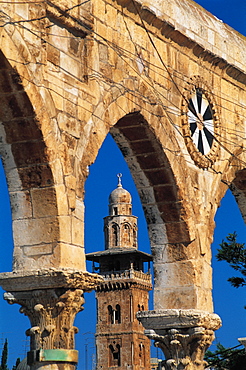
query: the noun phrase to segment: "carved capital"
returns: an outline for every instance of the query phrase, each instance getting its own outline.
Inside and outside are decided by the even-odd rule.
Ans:
[[[205,352],[212,342],[214,338],[214,330],[217,330],[221,325],[221,321],[218,315],[207,312],[196,310],[168,310],[138,312],[137,316],[145,328],[145,334],[151,339],[155,341],[155,345],[163,350],[166,360],[162,362],[164,370],[203,370],[206,363],[203,359]]]
[[[146,331],[145,334],[151,339],[155,340],[155,346],[159,347],[163,352],[166,359],[163,363],[164,368],[167,370],[204,370],[205,361],[203,360],[205,352],[212,342],[214,338],[214,331],[200,327],[193,327],[195,328],[183,329],[169,329],[163,332],[161,336],[154,332],[156,331]]]
[[[102,277],[98,275],[76,270],[63,268],[58,269],[54,268],[50,269],[16,271],[8,273],[4,273],[0,274],[0,285],[8,292],[3,295],[10,305],[16,303],[21,305],[20,312],[25,314],[30,320],[31,328],[26,331],[30,338],[30,352],[28,352],[28,364],[31,365],[33,370],[46,368],[47,363],[52,363],[52,369],[75,370],[78,354],[74,347],[74,335],[79,330],[73,325],[76,314],[84,308],[82,306],[84,302],[83,293],[90,291],[103,281]]]
[[[4,293],[4,298],[11,304],[17,303],[21,305],[20,312],[25,314],[30,320],[31,328],[27,330],[26,334],[30,336],[31,341],[30,346],[30,350],[49,349],[74,349],[74,334],[78,332],[78,330],[73,324],[76,315],[79,311],[84,310],[82,306],[84,302],[83,294],[83,290],[79,289],[55,288],[57,289],[47,289],[19,292]]]

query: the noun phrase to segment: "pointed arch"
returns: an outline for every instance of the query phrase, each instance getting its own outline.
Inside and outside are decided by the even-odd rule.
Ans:
[[[24,267],[31,268],[35,266],[35,258],[46,259],[50,259],[52,252],[53,244],[59,229],[57,219],[57,205],[54,184],[54,180],[47,153],[47,149],[34,107],[28,96],[21,78],[16,69],[12,67],[2,51],[0,51],[0,94],[2,102],[0,112],[0,131],[1,139],[0,152],[4,167],[9,189],[12,211],[14,242],[15,246],[14,253],[14,269],[18,270]],[[50,231],[50,235],[44,235],[44,226]],[[52,217],[49,220],[45,218],[45,213]]]
[[[70,262],[76,265],[80,269],[85,270],[85,259],[83,249],[73,245],[66,236],[72,231],[66,230],[72,226],[65,219],[70,213],[75,201],[75,188],[71,198],[67,197],[65,179],[71,183],[73,179],[73,168],[64,173],[64,164],[67,163],[67,171],[69,160],[67,149],[61,139],[56,119],[54,117],[55,105],[50,92],[35,84],[38,78],[43,79],[41,71],[32,69],[34,65],[38,66],[34,57],[29,51],[24,39],[17,29],[9,36],[6,27],[1,34],[0,69],[0,94],[2,103],[0,110],[0,153],[3,163],[9,189],[12,212],[14,243],[14,270],[44,268],[52,266],[62,266],[69,262],[63,258],[69,243],[73,251]],[[83,215],[78,215],[76,222],[82,226]],[[78,245],[78,236],[76,241]]]
[[[128,222],[124,222],[121,226],[122,233],[121,238],[121,245],[127,246],[130,245],[132,238],[132,230],[131,226]]]
[[[142,92],[145,99],[140,101],[138,97],[133,97],[129,100],[128,96],[119,90],[107,93],[103,100],[104,104],[99,103],[90,121],[91,128],[87,144],[81,154],[81,162],[85,168],[94,162],[98,152],[106,136],[110,132],[126,160],[139,193],[146,217],[151,240],[153,245],[156,232],[156,225],[160,224],[163,230],[162,242],[174,244],[179,243],[189,244],[196,236],[189,225],[192,221],[190,216],[193,212],[185,195],[186,187],[179,188],[178,183],[187,183],[186,168],[186,163],[182,155],[175,128],[166,118],[165,112],[157,103],[153,94],[143,83],[139,82],[138,90]],[[122,85],[128,83],[122,80]],[[85,183],[85,177],[81,183]],[[80,172],[85,173],[85,169]]]
[[[188,244],[191,240],[188,228],[181,213],[185,214],[184,206],[180,200],[180,193],[173,170],[162,146],[159,139],[155,135],[152,129],[140,112],[134,112],[127,115],[122,118],[111,128],[110,132],[121,150],[129,167],[138,190],[143,207],[150,232],[152,231],[152,225],[157,223],[164,225],[165,231],[164,239],[168,242],[173,244],[182,242]]]
[[[189,189],[193,188],[191,177],[187,176],[188,170],[182,143],[176,129],[166,117],[165,112],[154,100],[153,95],[146,88],[143,92],[147,98],[141,101],[136,97],[129,101],[125,95],[118,92],[116,97],[111,91],[104,98],[104,104],[100,104],[95,111],[95,115],[101,119],[91,118],[87,144],[81,153],[81,162],[84,167],[94,163],[99,149],[107,134],[110,133],[124,156],[136,185],[145,214],[154,261],[155,286],[155,308],[196,308],[205,307],[212,312],[211,279],[206,277],[211,274],[209,245],[207,242],[203,250],[204,241],[199,234],[199,228],[194,226],[196,219]],[[206,286],[200,285],[200,278],[196,271],[200,270],[204,264],[204,278]],[[177,271],[186,276],[185,280],[176,278]],[[141,83],[138,89],[143,89]],[[126,112],[123,116],[122,111]]]
[[[121,366],[121,348],[120,344],[115,344],[115,342],[112,343],[114,344],[110,344],[109,347],[109,366]]]
[[[113,313],[114,313],[113,309],[111,305],[108,305],[107,310],[108,308],[108,323],[110,324],[114,324],[114,318]]]
[[[111,247],[115,247],[119,246],[119,241],[120,243],[119,236],[119,226],[115,223],[113,223],[110,228],[111,228],[111,236],[110,241]]]
[[[231,191],[235,198],[243,218],[245,223],[246,223],[246,168],[243,169],[236,172],[235,177],[230,186]]]
[[[121,307],[118,303],[116,306],[115,315],[115,322],[119,324],[121,323]]]
[[[219,193],[218,202],[223,198],[228,188],[229,188],[234,196],[245,223],[246,223],[246,157],[245,152],[242,151],[241,147],[238,151],[237,147],[232,153],[230,158],[226,163],[223,173],[222,180],[222,185]]]
[[[145,352],[145,347],[143,343],[141,342],[139,345],[139,357],[140,367],[145,367],[146,363]]]

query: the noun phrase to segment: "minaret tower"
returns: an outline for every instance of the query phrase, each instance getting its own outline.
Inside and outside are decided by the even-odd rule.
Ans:
[[[99,285],[96,290],[97,308],[97,326],[96,335],[97,357],[97,370],[150,370],[150,343],[148,338],[144,334],[144,329],[142,325],[136,318],[136,312],[143,310],[148,310],[148,292],[152,289],[151,278],[149,271],[150,263],[152,256],[138,250],[137,239],[137,217],[132,215],[132,206],[130,193],[122,187],[121,180],[121,173],[118,176],[118,187],[110,193],[109,202],[109,216],[104,217],[105,250],[101,252],[90,253],[86,255],[87,260],[93,261],[93,270],[97,269],[100,274],[104,277],[104,282]],[[148,271],[144,273],[144,262],[148,262]],[[95,266],[95,261],[98,266]]]

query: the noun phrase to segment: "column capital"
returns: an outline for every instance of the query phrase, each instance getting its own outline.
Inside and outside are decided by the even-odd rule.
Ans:
[[[4,299],[8,301],[11,304],[18,303],[21,307],[19,311],[29,317],[31,328],[26,331],[26,335],[31,337],[30,347],[31,351],[36,351],[41,349],[45,350],[60,349],[74,349],[74,336],[79,330],[73,325],[74,319],[77,313],[83,310],[84,301],[82,289],[73,289],[57,288],[55,289],[42,289],[30,291],[16,292],[10,292],[4,293]]]
[[[21,305],[20,312],[25,314],[30,319],[31,327],[26,331],[26,335],[30,336],[30,352],[28,352],[28,364],[32,365],[32,369],[40,369],[48,363],[54,364],[55,368],[59,368],[58,364],[62,362],[67,364],[65,368],[68,370],[74,370],[78,355],[74,348],[74,336],[78,331],[77,327],[73,326],[74,320],[77,313],[83,310],[84,298],[82,293],[90,291],[103,281],[102,277],[98,275],[86,272],[69,269],[51,269],[47,270],[29,271],[6,273],[0,274],[0,285],[7,291],[4,295],[4,299],[10,304],[17,304]]]
[[[166,359],[163,363],[165,370],[203,370],[205,365],[204,356],[205,352],[212,342],[214,338],[214,330],[217,330],[221,325],[221,321],[218,315],[204,311],[194,310],[186,310],[166,309],[168,310],[146,311],[140,312],[136,315],[145,328],[145,335],[155,341],[155,346],[161,348],[164,354]]]

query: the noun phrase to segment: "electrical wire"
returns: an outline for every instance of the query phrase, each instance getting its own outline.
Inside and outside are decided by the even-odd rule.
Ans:
[[[128,92],[130,92],[132,95],[136,95],[136,92],[135,91],[130,91],[129,89]],[[55,92],[56,93],[56,91],[54,89],[53,92]],[[93,112],[90,112],[93,115],[94,115]],[[102,119],[100,117],[97,117],[97,118]],[[141,105],[138,107],[141,108]],[[32,83],[32,81],[28,81]],[[38,86],[37,84],[34,85]],[[76,77],[76,76],[73,76],[73,77]],[[152,113],[152,112],[149,112],[149,113]],[[40,88],[41,86],[39,86]],[[43,88],[44,86],[42,86]],[[103,78],[103,75],[102,78]],[[131,101],[134,102],[134,101]],[[161,123],[162,124],[162,122]],[[82,82],[82,81],[81,81]],[[123,86],[122,86],[123,87]],[[47,87],[46,87],[47,88]],[[125,88],[125,87],[124,87]],[[51,89],[50,89],[51,90]],[[129,98],[128,99],[129,99]],[[163,125],[162,126],[163,126]],[[164,127],[163,128],[164,128]]]
[[[135,0],[132,0],[132,4],[133,4],[136,11],[141,21],[141,23],[143,27],[147,34],[151,44],[156,52],[162,64],[169,75],[169,76],[181,97],[185,100],[188,105],[189,103],[189,102],[186,97],[182,92],[174,79],[173,79],[171,74],[169,70],[163,60],[158,50],[155,45],[154,41],[152,39],[148,30],[145,25],[145,24],[137,7],[134,1]],[[224,146],[215,136],[216,135],[212,135],[214,140],[218,142],[221,147],[225,150],[232,156],[234,156],[235,155]]]
[[[121,48],[117,45],[112,42],[111,43],[100,35],[93,31],[95,35],[101,37],[104,41],[108,42],[107,43],[110,47],[119,48],[119,56],[121,52],[122,54],[123,49]],[[222,98],[223,99],[226,101],[242,108],[246,108],[245,107],[239,104],[236,103],[238,102],[233,102],[228,99]],[[73,36],[75,37],[70,36],[58,35],[52,34],[55,36],[67,38],[71,38],[76,39],[77,37]],[[231,112],[234,114],[234,111],[231,110],[225,106],[220,106],[222,105],[217,104],[218,107],[222,107],[222,108]],[[161,69],[159,75],[166,79],[170,82],[171,80],[170,81],[167,77],[163,76],[163,70]],[[87,0],[77,5],[76,6],[76,7],[84,4],[91,0]],[[186,82],[189,80],[179,77],[177,77],[181,80]],[[38,20],[38,18],[33,18],[32,20],[28,20],[28,22]],[[153,66],[156,68],[161,68],[153,64],[152,65]],[[241,115],[243,119],[245,117],[239,113],[238,114],[240,117]],[[216,97],[218,97],[218,95],[214,94],[212,94]],[[132,53],[133,57],[137,56],[136,55]],[[149,65],[151,65],[149,62],[145,61]],[[43,34],[43,31],[39,31],[39,32]],[[193,84],[191,83],[193,82],[189,81],[191,85]],[[26,22],[24,21],[17,21],[20,22]],[[179,72],[178,71],[174,71],[177,72],[179,75]],[[68,10],[72,9],[73,8],[69,8]],[[7,23],[14,24],[10,22],[9,22]],[[2,27],[6,25],[5,23]],[[49,27],[51,26],[47,26],[47,28]],[[54,44],[53,47],[55,47]],[[125,51],[126,53],[126,50],[123,51]],[[129,51],[127,51],[128,52],[129,54]]]
[[[177,129],[177,127],[172,120],[168,117],[169,120],[172,125]],[[27,28],[28,31],[33,33],[37,37],[39,37],[39,35],[35,34],[36,33]],[[167,113],[167,106],[164,106],[164,112]],[[115,81],[109,81],[110,84],[114,83],[115,85]],[[72,74],[68,71],[64,70],[64,72]],[[93,71],[98,75],[99,75],[98,72],[99,71]],[[70,58],[71,56],[71,55],[65,52]],[[166,97],[162,95],[166,100],[168,100],[167,97]],[[58,49],[59,51],[64,53],[64,51]],[[136,91],[135,92],[134,90],[133,95],[136,95]],[[180,133],[183,137],[183,135],[179,130],[179,135]],[[230,155],[233,155],[233,153],[229,152]],[[12,23],[10,22],[12,21],[8,22],[6,23],[8,24]],[[146,33],[148,31],[145,26]],[[166,67],[166,71],[169,72],[167,68]],[[105,76],[103,76],[104,80],[105,82]],[[84,2],[80,4],[79,5],[86,3]],[[75,78],[77,77],[73,75],[74,79]],[[50,45],[54,47],[54,45],[50,44]],[[227,150],[226,146],[225,148],[224,146],[225,150]],[[220,145],[224,145],[222,144],[219,142]],[[46,42],[47,42],[47,40],[43,40]],[[162,64],[164,63],[162,59]],[[179,107],[175,107],[178,109],[179,109]],[[158,101],[160,100],[158,97]],[[168,102],[172,104],[170,101]],[[163,106],[162,102],[161,105]],[[234,142],[231,143],[235,144]],[[237,142],[236,145],[238,145]],[[153,84],[152,87],[153,89]],[[28,21],[30,21],[29,19]],[[20,26],[19,24],[18,26]],[[55,48],[57,48],[56,46]],[[175,82],[174,80],[173,82]],[[43,17],[42,18],[43,20]],[[107,43],[108,45],[108,42]],[[165,64],[164,65],[165,67]],[[136,70],[135,71],[136,73]],[[172,76],[171,77],[172,79]],[[176,85],[177,87],[177,84]],[[182,92],[181,93],[182,95]],[[160,102],[159,103],[160,105]],[[172,113],[173,115],[173,112]]]
[[[220,128],[221,130],[226,132],[227,129],[224,129],[222,125]],[[167,97],[165,97],[162,93],[162,97],[166,100],[168,100]],[[234,132],[232,131],[237,132],[238,135],[239,131],[240,130],[232,130],[230,131]],[[64,53],[70,56],[71,59],[73,57],[67,53]],[[123,54],[119,53],[120,57],[122,57],[122,55]],[[167,106],[164,106],[165,111],[167,108]],[[62,50],[61,50],[57,49],[61,52],[65,52]],[[179,110],[179,107],[176,106],[177,110]],[[130,66],[129,62],[128,65],[129,66],[132,68],[134,67]],[[174,104],[173,103],[169,101],[170,104]],[[52,46],[54,46],[51,43],[49,44]],[[159,104],[163,105],[162,104],[162,102],[161,104],[159,100]],[[125,63],[127,63],[126,59],[125,61],[124,59]],[[152,87],[153,89],[153,85],[152,83]],[[37,35],[36,35],[37,37],[39,36]],[[137,72],[136,69],[135,72]],[[243,133],[243,132],[244,131],[240,132]],[[29,31],[31,32],[30,29]],[[176,126],[175,127],[176,129]]]

